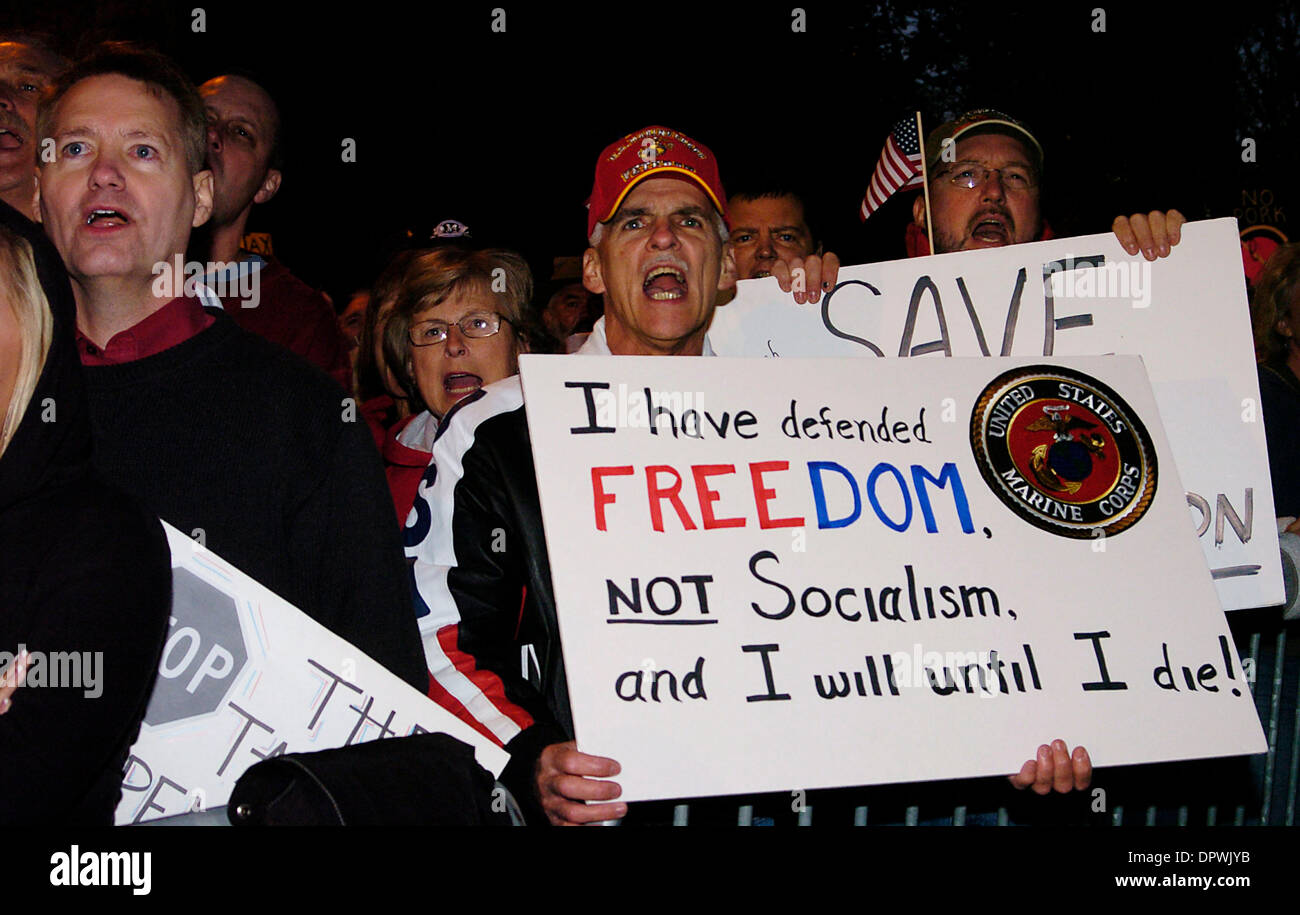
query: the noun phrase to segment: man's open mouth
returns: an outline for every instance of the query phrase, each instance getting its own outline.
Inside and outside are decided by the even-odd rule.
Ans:
[[[110,228],[129,224],[130,220],[120,211],[109,208],[96,208],[88,211],[85,222],[86,225],[98,228]]]
[[[21,135],[11,130],[4,128],[0,128],[0,149],[5,150],[15,150],[22,147],[24,141]]]
[[[1005,245],[1010,244],[1012,235],[1009,220],[1005,216],[998,214],[983,214],[977,221],[971,233],[974,239],[985,244],[998,245]]]
[[[480,376],[470,373],[448,373],[443,380],[444,388],[449,395],[460,397],[465,396],[481,388],[483,383]]]
[[[669,265],[659,265],[650,269],[643,284],[643,289],[648,298],[658,301],[669,301],[682,298],[686,295],[687,285],[685,274],[679,268]]]

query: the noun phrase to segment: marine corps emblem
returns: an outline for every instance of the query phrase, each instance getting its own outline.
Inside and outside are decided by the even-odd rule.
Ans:
[[[1116,393],[1097,380],[1072,369],[1041,365],[1021,367],[1004,373],[987,386],[978,398],[971,419],[971,445],[982,475],[991,489],[1012,511],[1036,527],[1061,536],[1083,538],[1116,534],[1135,524],[1147,510],[1156,492],[1157,472],[1155,452],[1149,434],[1135,413]]]
[[[647,137],[642,140],[638,154],[643,162],[649,163],[653,163],[666,152],[666,147],[656,139]]]

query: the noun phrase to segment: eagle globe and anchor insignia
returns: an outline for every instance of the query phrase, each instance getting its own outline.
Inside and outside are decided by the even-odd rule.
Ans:
[[[1064,537],[1083,538],[1115,535],[1136,523],[1146,512],[1156,492],[1157,472],[1155,451],[1146,428],[1128,404],[1106,385],[1081,372],[1054,366],[1037,365],[1018,368],[1002,374],[984,389],[977,401],[971,417],[971,445],[982,475],[993,492],[1016,514],[1038,528]]]

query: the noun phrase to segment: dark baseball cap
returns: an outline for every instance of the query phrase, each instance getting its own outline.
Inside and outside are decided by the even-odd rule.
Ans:
[[[1020,141],[1033,159],[1032,163],[1041,174],[1043,163],[1043,150],[1040,143],[1024,123],[1002,112],[992,109],[977,109],[965,113],[952,121],[943,124],[929,133],[925,147],[927,169],[932,170],[939,163],[945,140],[951,139],[954,143],[964,136],[991,133],[1001,133]]]

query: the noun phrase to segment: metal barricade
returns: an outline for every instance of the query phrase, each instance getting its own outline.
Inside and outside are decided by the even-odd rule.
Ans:
[[[1236,611],[1227,615],[1244,666],[1253,667],[1252,692],[1269,747],[1267,755],[1112,768],[1096,772],[1092,789],[1067,796],[1038,797],[1030,792],[1016,792],[1002,778],[809,792],[797,791],[753,797],[705,799],[644,813],[638,819],[684,825],[989,825],[1069,824],[1073,825],[1154,826],[1295,825],[1297,788],[1300,781],[1300,633],[1296,622],[1284,623],[1279,608]]]

